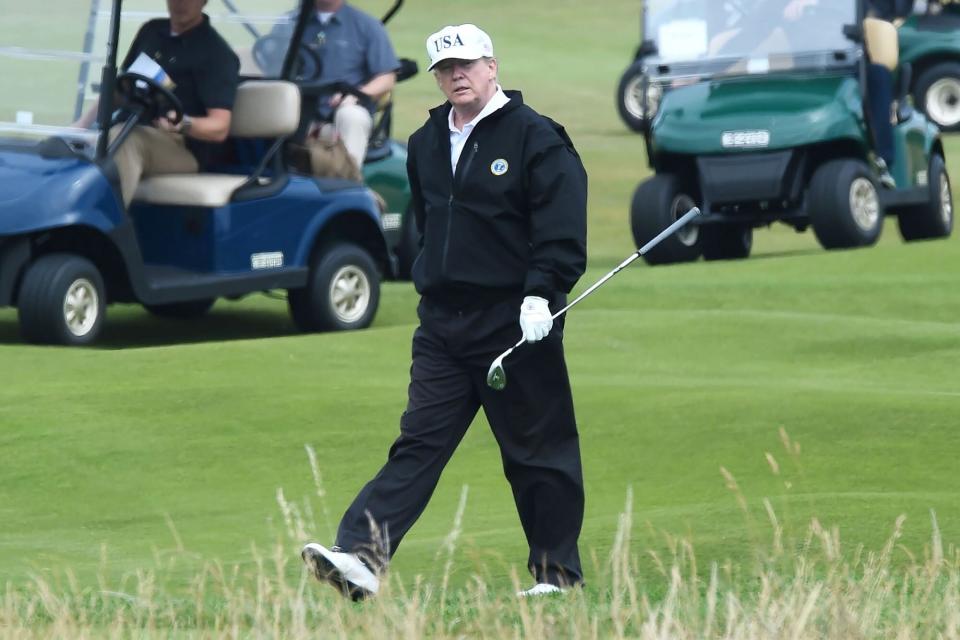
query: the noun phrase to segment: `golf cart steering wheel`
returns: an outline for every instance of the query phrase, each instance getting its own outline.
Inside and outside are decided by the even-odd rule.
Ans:
[[[159,117],[166,117],[174,124],[180,123],[183,117],[183,108],[180,100],[168,89],[152,78],[133,72],[124,72],[117,77],[116,82],[117,91],[127,100],[128,104],[135,105],[142,107],[141,120],[151,121]],[[173,111],[173,118],[167,115]]]
[[[268,34],[257,39],[253,46],[252,53],[255,62],[265,75],[274,76],[279,76],[290,42],[290,38],[280,35]],[[301,42],[298,48],[293,80],[297,82],[311,81],[315,80],[320,76],[322,69],[322,60],[317,50]]]
[[[320,83],[302,82],[298,83],[301,93],[304,97],[308,97],[314,100],[319,104],[323,98],[330,97],[337,93],[345,95],[351,95],[357,98],[359,104],[364,107],[369,108],[373,106],[373,99],[368,95],[359,90],[355,85],[342,81],[335,81],[333,82]]]

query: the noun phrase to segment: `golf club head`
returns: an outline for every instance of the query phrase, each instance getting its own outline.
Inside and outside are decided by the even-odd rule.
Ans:
[[[502,359],[499,358],[493,362],[489,368],[486,380],[488,386],[494,390],[499,391],[503,390],[506,385],[506,376],[504,368],[502,364]]]

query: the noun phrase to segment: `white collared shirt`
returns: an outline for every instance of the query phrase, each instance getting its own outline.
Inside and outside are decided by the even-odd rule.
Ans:
[[[483,119],[507,104],[509,100],[498,83],[496,92],[476,117],[464,125],[462,131],[456,128],[454,121],[454,109],[451,109],[448,118],[451,152],[451,165],[455,174],[457,165],[465,144],[471,133],[478,123]]]

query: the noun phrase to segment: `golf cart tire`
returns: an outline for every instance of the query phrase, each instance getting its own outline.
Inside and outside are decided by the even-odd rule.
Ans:
[[[288,304],[294,323],[299,330],[305,332],[354,330],[368,327],[375,316],[379,302],[380,292],[380,276],[375,262],[367,250],[352,243],[342,242],[325,247],[313,257],[307,287],[288,290]]]
[[[410,279],[412,276],[412,270],[414,262],[420,250],[420,234],[416,225],[415,215],[411,207],[404,216],[401,231],[401,237],[397,247],[398,269],[398,274],[401,279]]]
[[[714,224],[700,227],[700,245],[704,259],[710,261],[744,259],[749,257],[752,248],[753,228],[745,225],[731,224]]]
[[[636,108],[631,108],[631,92],[635,91],[637,85],[642,79],[641,62],[633,62],[621,76],[618,86],[616,100],[619,115],[628,128],[635,132],[642,132],[646,128],[642,113],[638,113]]]
[[[928,185],[929,199],[927,203],[901,212],[898,216],[898,224],[903,240],[908,241],[949,237],[952,231],[953,218],[952,193],[943,157],[936,153],[931,155],[928,173]]]
[[[206,314],[213,306],[216,300],[215,298],[208,298],[204,299],[175,303],[152,305],[144,305],[144,308],[150,313],[158,317],[184,320],[197,318]]]
[[[636,246],[640,248],[680,217],[696,204],[694,199],[682,190],[679,178],[672,174],[665,173],[656,175],[641,183],[634,192],[631,207],[631,228]],[[643,256],[645,261],[651,265],[677,263],[694,261],[700,256],[699,227],[693,227],[669,236]]]
[[[874,245],[879,238],[883,225],[883,215],[877,187],[866,164],[859,160],[846,158],[828,161],[817,168],[811,180],[807,196],[807,203],[810,219],[817,239],[825,249],[839,249]],[[871,200],[875,211],[869,211],[870,207],[864,203],[859,212],[855,211],[854,192],[858,192],[867,200]]]
[[[931,110],[928,106],[928,100],[937,98],[930,95],[930,91],[937,83],[942,81],[955,84],[955,90],[960,98],[960,62],[943,62],[929,68],[919,75],[914,86],[914,103],[919,106],[929,119],[940,127],[944,131],[951,132],[960,131],[960,118],[955,122],[946,124],[939,120],[944,120],[939,109],[935,108]],[[958,110],[958,117],[960,117],[960,103],[952,107]]]
[[[93,343],[99,335],[104,322],[106,306],[106,291],[102,277],[96,266],[86,258],[69,254],[49,254],[39,258],[28,267],[21,283],[18,299],[18,311],[21,334],[28,342],[40,344],[57,344],[71,346],[81,346]],[[72,328],[67,315],[68,297],[71,293],[75,299],[78,294],[86,298],[87,316],[92,311],[94,316],[88,320],[84,319]],[[89,301],[93,297],[92,309]]]

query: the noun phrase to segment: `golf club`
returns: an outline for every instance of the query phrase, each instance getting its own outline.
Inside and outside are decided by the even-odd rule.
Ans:
[[[674,222],[577,297],[563,308],[552,315],[552,319],[559,317],[598,288],[617,273],[653,248],[665,238],[671,235],[701,213],[699,208],[693,207],[685,214]],[[502,390],[506,385],[506,375],[503,364],[504,359],[525,342],[522,337],[515,345],[509,348],[497,357],[490,365],[486,380],[488,386],[497,391]]]

